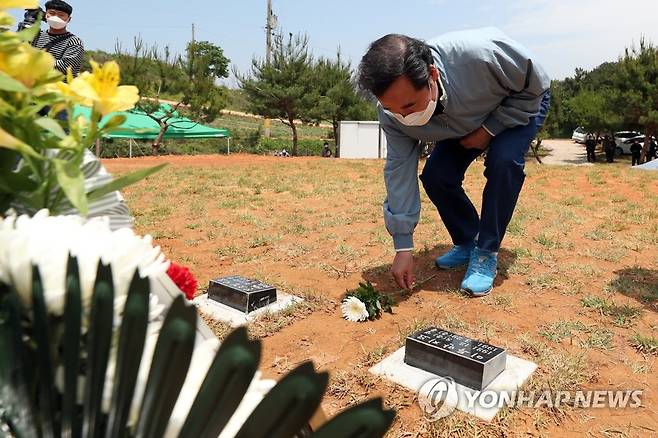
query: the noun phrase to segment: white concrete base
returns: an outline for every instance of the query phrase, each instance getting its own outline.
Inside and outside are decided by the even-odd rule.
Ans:
[[[413,391],[417,394],[423,385],[429,380],[440,377],[426,371],[411,366],[404,363],[405,348],[404,346],[370,369],[371,373],[384,377],[404,387]],[[491,384],[481,392],[492,391],[498,393],[505,391],[511,392],[518,390],[536,369],[536,364],[508,354],[506,368]],[[491,408],[482,406],[475,390],[462,385],[456,384],[458,402],[456,408],[486,421],[491,421],[501,408],[497,405]],[[467,391],[475,402],[470,406],[469,399],[466,395]]]
[[[246,314],[229,306],[222,304],[208,298],[207,293],[196,297],[192,302],[200,311],[215,319],[226,323],[233,327],[245,325],[262,315],[269,313],[275,314],[284,310],[299,302],[303,301],[303,299],[295,296],[279,292],[277,292],[277,300],[276,302]]]

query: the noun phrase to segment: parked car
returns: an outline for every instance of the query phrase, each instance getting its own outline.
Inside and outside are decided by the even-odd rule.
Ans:
[[[632,144],[632,140],[638,137],[642,136],[642,134],[638,132],[634,131],[619,131],[614,133],[614,138],[616,145],[616,155],[626,154],[630,154],[630,145]]]
[[[573,132],[572,136],[572,140],[578,143],[584,144],[585,142],[586,137],[587,133],[583,127],[577,127]]]
[[[622,141],[620,145],[619,142],[615,152],[618,154],[624,153],[623,154],[631,154],[630,148],[635,139],[643,148],[644,146],[645,135],[639,135],[632,137]],[[651,139],[655,141],[655,137],[652,136]]]

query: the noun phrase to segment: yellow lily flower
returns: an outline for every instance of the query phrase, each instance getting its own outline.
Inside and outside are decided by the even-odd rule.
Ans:
[[[127,110],[133,108],[139,99],[138,89],[134,86],[119,86],[120,73],[118,64],[114,61],[107,62],[102,66],[91,60],[92,72],[84,72],[73,80],[70,85],[70,90],[81,98],[94,103],[93,104],[94,109],[102,115],[106,115],[113,112]]]
[[[45,76],[53,70],[55,61],[50,53],[34,48],[27,43],[18,45],[15,50],[8,53],[4,53],[0,52],[0,70],[17,80],[21,82],[28,87],[32,87],[37,81]]]
[[[0,0],[0,9],[8,9],[12,8],[25,9],[36,9],[39,5],[38,0]]]

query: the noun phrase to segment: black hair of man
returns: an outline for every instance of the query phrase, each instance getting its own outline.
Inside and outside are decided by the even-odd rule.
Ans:
[[[60,11],[66,13],[70,16],[72,14],[73,10],[72,6],[62,0],[49,0],[49,1],[45,3],[45,9],[48,10],[50,9]]]
[[[400,34],[388,34],[372,43],[361,60],[358,71],[358,82],[361,89],[370,91],[376,96],[381,96],[398,77],[406,75],[418,91],[427,86],[430,78],[429,65],[433,64],[433,58],[430,47],[423,41]]]

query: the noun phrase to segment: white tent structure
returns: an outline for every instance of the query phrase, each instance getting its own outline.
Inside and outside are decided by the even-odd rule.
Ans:
[[[386,158],[386,139],[378,121],[341,121],[339,128],[339,138],[340,158],[365,159],[377,159]]]

